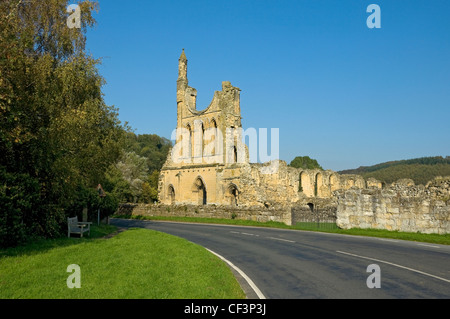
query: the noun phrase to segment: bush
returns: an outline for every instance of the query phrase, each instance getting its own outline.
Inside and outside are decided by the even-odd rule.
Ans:
[[[312,159],[308,156],[297,156],[291,161],[289,165],[290,167],[308,169],[318,169],[323,170],[323,169],[315,159]]]
[[[81,221],[83,217],[82,214],[84,208],[88,208],[88,221],[97,221],[98,214],[98,210],[100,207],[100,219],[103,219],[113,214],[117,211],[119,204],[119,200],[115,194],[106,192],[106,196],[101,198],[95,188],[88,188],[83,186],[79,186],[77,192],[77,193],[72,202],[66,209],[66,213],[67,217],[72,217],[77,216]]]
[[[15,246],[23,243],[32,235],[44,235],[45,231],[42,225],[43,220],[40,219],[39,209],[40,205],[40,189],[38,181],[27,174],[12,174],[7,172],[5,168],[0,166],[0,179],[2,182],[0,186],[0,246],[3,247]]]

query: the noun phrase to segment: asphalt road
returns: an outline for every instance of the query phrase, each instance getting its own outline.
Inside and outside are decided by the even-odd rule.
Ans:
[[[121,227],[138,227],[156,230],[184,238],[202,246],[224,257],[246,274],[266,298],[275,299],[391,299],[421,299],[450,298],[450,246],[395,240],[312,232],[254,227],[133,220],[112,219],[111,224]]]

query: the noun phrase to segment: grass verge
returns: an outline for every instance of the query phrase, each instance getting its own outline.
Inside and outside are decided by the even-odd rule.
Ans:
[[[148,299],[207,299],[211,298],[224,299],[236,299],[245,298],[244,293],[228,267],[224,262],[201,247],[183,239],[156,231],[144,229],[131,229],[108,239],[90,239],[68,238],[51,241],[44,241],[18,248],[1,251],[0,266],[0,299]],[[67,272],[67,267],[73,264],[80,266],[80,278],[81,288],[68,288],[67,280],[74,272]]]
[[[300,224],[290,226],[280,222],[261,222],[246,220],[210,218],[188,217],[157,216],[128,215],[114,216],[117,218],[127,218],[147,220],[158,220],[203,223],[222,224],[246,226],[268,227],[288,229],[325,232],[361,236],[365,236],[403,240],[423,242],[439,244],[450,245],[450,234],[430,234],[406,232],[372,229],[361,229],[357,228],[347,229],[342,229],[335,227],[314,228],[314,223],[298,223]]]

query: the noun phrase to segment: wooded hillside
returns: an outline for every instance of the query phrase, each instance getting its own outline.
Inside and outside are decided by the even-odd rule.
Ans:
[[[372,177],[385,183],[389,184],[403,178],[410,178],[417,184],[425,184],[437,176],[450,176],[450,156],[445,157],[440,156],[434,157],[427,157],[404,160],[386,162],[370,166],[362,166],[356,169],[343,170],[338,173],[343,174],[357,174],[362,176],[366,179]]]

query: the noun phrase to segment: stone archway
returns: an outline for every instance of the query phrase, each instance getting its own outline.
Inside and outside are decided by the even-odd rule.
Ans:
[[[170,204],[175,204],[175,191],[173,185],[169,185],[168,190],[168,197],[170,201]]]
[[[187,156],[190,162],[191,159],[193,155],[193,136],[192,129],[190,125],[191,124],[187,124],[186,128],[188,131],[188,133],[186,137],[187,139],[186,144],[185,144],[188,149],[187,150]]]
[[[336,190],[340,189],[340,182],[337,174],[331,174],[329,178],[329,182],[330,190],[331,195]]]
[[[230,184],[228,187],[226,195],[228,197],[229,203],[232,206],[238,206],[238,197],[239,191],[236,185],[234,184]]]
[[[322,190],[323,184],[323,174],[319,172],[315,176],[314,194],[315,197],[323,197],[323,188]]]
[[[196,193],[197,193],[197,204],[200,205],[206,205],[207,203],[207,193],[206,186],[201,177],[200,176],[196,178],[196,179],[193,186],[193,192]]]
[[[303,192],[307,197],[313,197],[314,195],[314,183],[311,183],[311,176],[306,171],[302,171],[299,176],[299,191]]]
[[[212,156],[215,156],[218,152],[218,142],[219,140],[217,135],[218,133],[218,126],[216,120],[213,118],[211,121],[211,127],[213,130],[213,143],[214,147],[211,153]]]

